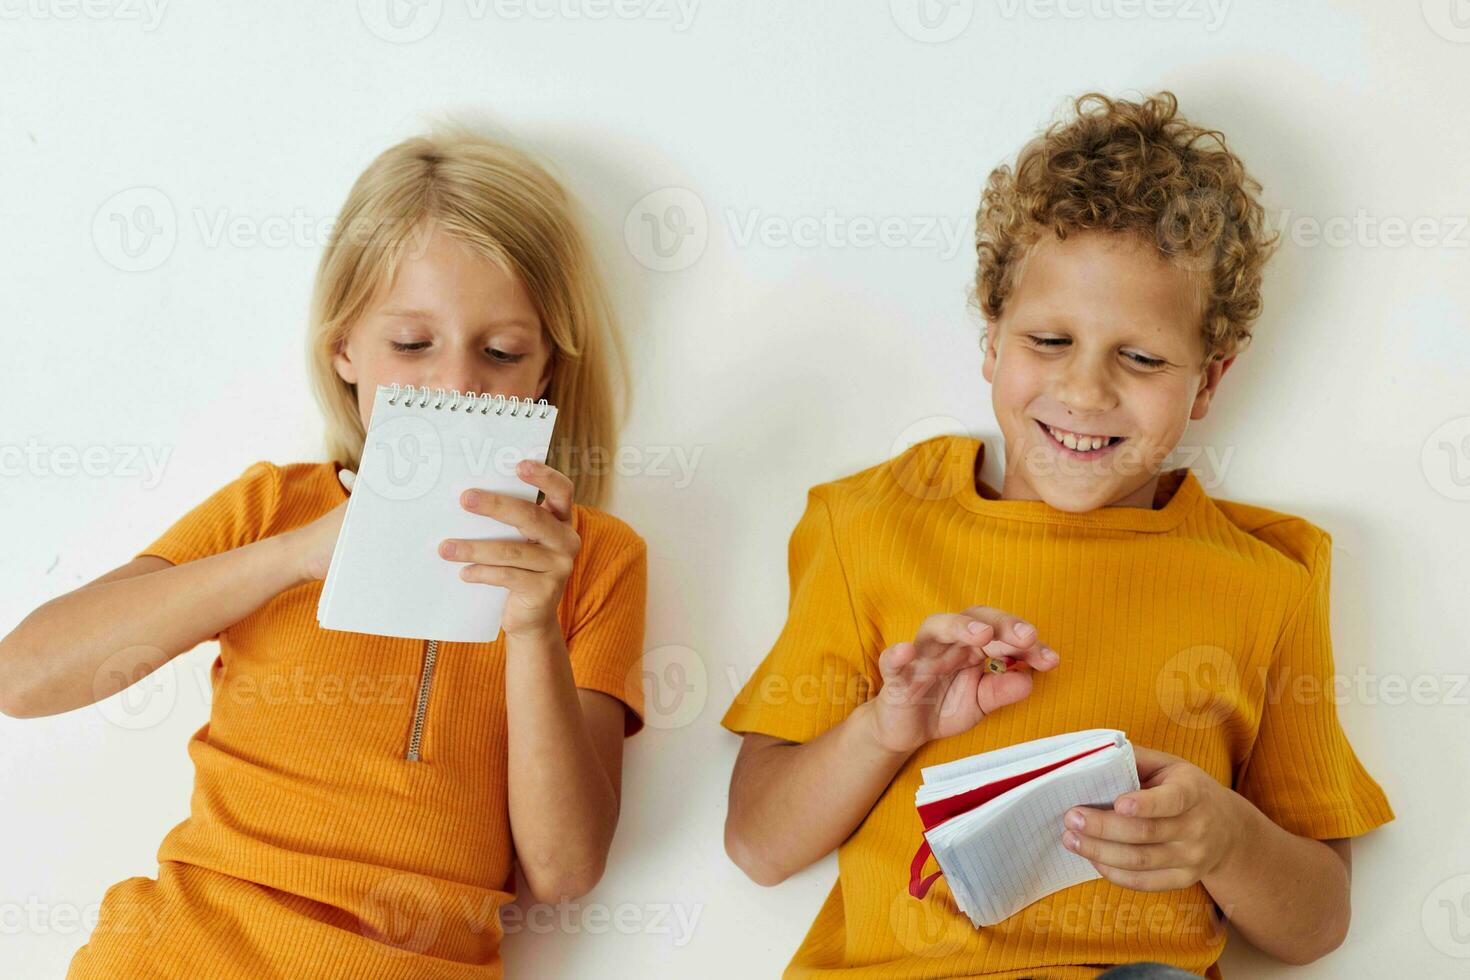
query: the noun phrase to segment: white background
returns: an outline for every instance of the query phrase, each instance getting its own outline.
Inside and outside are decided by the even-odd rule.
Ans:
[[[550,156],[593,214],[594,231],[624,312],[637,389],[626,441],[646,455],[611,504],[651,545],[650,671],[693,686],[627,746],[624,813],[606,879],[549,931],[518,930],[504,945],[511,976],[776,976],[800,941],[836,875],[830,858],[771,891],[750,884],[722,853],[726,784],[738,741],[717,720],[784,620],[787,540],[809,486],[875,463],[927,434],[995,431],[967,294],[972,215],[984,177],[1076,93],[1176,91],[1189,117],[1223,130],[1265,186],[1265,202],[1289,239],[1271,266],[1258,335],[1186,442],[1213,452],[1192,462],[1211,492],[1300,514],[1334,532],[1333,621],[1339,672],[1366,675],[1339,710],[1358,753],[1400,816],[1355,845],[1353,931],[1344,949],[1294,975],[1306,977],[1455,976],[1470,966],[1470,728],[1465,591],[1470,520],[1470,193],[1470,25],[1465,0],[1384,3],[1156,2],[1143,11],[1116,0],[937,2],[923,21],[911,1],[705,2],[692,7],[543,0],[512,4],[428,0],[391,21],[379,3],[134,6],[118,1],[0,0],[0,275],[4,275],[0,631],[8,631],[38,604],[119,564],[252,461],[320,459],[319,420],[304,378],[304,322],[322,231],[371,157],[443,113],[502,127]],[[207,717],[208,643],[126,695],[49,720],[0,720],[0,975],[59,978],[112,882],[155,872],[157,843],[187,812],[191,773],[184,742]],[[1286,976],[1236,936],[1223,962],[1227,976]],[[693,229],[667,257],[656,251],[650,223]],[[95,447],[102,473],[67,475],[68,454]],[[662,446],[695,464],[692,479],[657,461]],[[123,460],[132,452],[163,459],[161,476]],[[116,222],[132,220],[132,255]]]

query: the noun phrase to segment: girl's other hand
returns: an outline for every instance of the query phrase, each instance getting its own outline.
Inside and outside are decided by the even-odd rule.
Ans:
[[[297,560],[301,581],[324,580],[327,574],[348,503],[344,501],[312,522],[290,532],[285,537],[289,540]],[[338,472],[338,479],[350,493],[355,479],[355,471],[344,469]]]

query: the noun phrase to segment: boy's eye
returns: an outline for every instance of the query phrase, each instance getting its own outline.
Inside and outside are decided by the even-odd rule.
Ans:
[[[1168,363],[1164,360],[1134,351],[1125,351],[1123,355],[1139,366],[1145,368],[1156,368]],[[1053,348],[1070,344],[1070,339],[1063,337],[1051,337],[1032,335],[1028,335],[1028,340],[1039,347]]]

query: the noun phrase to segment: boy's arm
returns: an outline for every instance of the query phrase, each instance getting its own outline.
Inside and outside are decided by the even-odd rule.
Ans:
[[[764,886],[775,885],[831,852],[857,828],[912,752],[885,748],[876,739],[872,723],[873,701],[860,704],[842,721],[808,743],[794,743],[759,733],[746,733],[732,774],[724,844],[731,859],[755,882]]]
[[[1227,790],[1237,801],[1243,830],[1237,847],[1218,868],[1200,881],[1236,928],[1252,945],[1285,962],[1297,965],[1307,964],[1337,949],[1346,937],[1350,921],[1351,839],[1321,841],[1296,835],[1281,828],[1243,796]]]

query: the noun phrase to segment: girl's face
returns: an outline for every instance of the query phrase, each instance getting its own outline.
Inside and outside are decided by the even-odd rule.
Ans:
[[[1220,378],[1234,358],[1205,363],[1198,288],[1189,274],[1129,237],[1097,232],[1042,238],[1032,249],[1000,319],[990,325],[983,374],[992,385],[993,407],[1006,444],[1003,498],[1043,500],[1058,509],[1079,512],[1107,506],[1151,507],[1161,465],[1181,438],[1190,419],[1203,419]]]
[[[424,247],[404,257],[392,286],[380,294],[351,328],[343,349],[334,356],[334,368],[345,382],[356,385],[359,413],[366,428],[378,385],[402,384],[532,399],[542,398],[551,377],[551,351],[532,301],[520,279],[436,228],[423,237]]]

